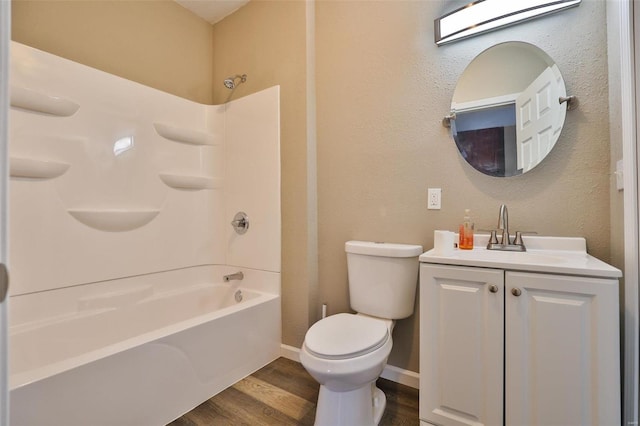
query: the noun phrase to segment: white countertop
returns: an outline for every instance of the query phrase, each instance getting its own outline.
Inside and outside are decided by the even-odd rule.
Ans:
[[[419,258],[420,262],[437,264],[496,268],[510,270],[553,273],[561,274],[617,278],[622,276],[622,271],[588,254],[586,250],[586,242],[584,238],[555,237],[527,236],[523,237],[527,252],[515,252],[492,250],[486,250],[488,235],[476,235],[474,239],[474,249],[468,250],[455,249],[446,255],[437,254],[433,249],[422,254]]]

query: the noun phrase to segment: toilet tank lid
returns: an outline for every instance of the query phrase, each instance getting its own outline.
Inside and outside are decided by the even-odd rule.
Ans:
[[[348,253],[388,257],[416,257],[423,253],[423,247],[419,245],[397,244],[393,243],[375,242],[355,241],[349,241],[345,243],[345,251]]]

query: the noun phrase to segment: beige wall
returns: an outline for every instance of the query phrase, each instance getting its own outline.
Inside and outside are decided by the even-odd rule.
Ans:
[[[385,1],[381,2],[344,2],[322,1],[317,3],[318,182],[319,264],[320,298],[329,302],[331,312],[348,310],[347,279],[343,242],[350,239],[417,243],[431,249],[434,229],[456,229],[466,208],[471,208],[477,229],[495,227],[500,203],[508,204],[512,230],[534,230],[543,235],[585,236],[591,253],[607,261],[610,255],[609,142],[605,1],[585,0],[579,8],[438,48],[433,42],[433,19],[449,9],[444,2]],[[478,54],[493,44],[516,39],[537,45],[555,59],[564,76],[568,92],[581,98],[580,109],[569,114],[557,146],[540,166],[525,175],[508,179],[493,178],[480,174],[464,163],[441,120],[448,111],[456,81],[468,63]],[[412,318],[398,322],[390,364],[418,371],[418,310]],[[426,210],[427,187],[442,187],[442,211]]]
[[[610,160],[605,1],[584,0],[579,8],[439,48],[433,44],[433,19],[453,7],[453,3],[430,1],[319,1],[315,6],[315,31],[306,23],[307,2],[253,1],[213,27],[211,34],[192,36],[205,44],[213,42],[214,61],[207,78],[214,104],[242,96],[275,84],[281,84],[283,267],[283,342],[300,347],[307,327],[318,318],[320,300],[329,303],[329,314],[349,310],[344,242],[350,239],[415,243],[431,248],[434,229],[456,229],[466,207],[472,209],[477,228],[495,227],[499,204],[508,204],[512,230],[534,230],[544,235],[586,236],[590,253],[607,261],[619,245],[611,240],[610,219],[621,211],[610,200]],[[557,146],[540,166],[524,176],[502,179],[482,175],[463,162],[445,128],[439,123],[448,110],[457,79],[474,56],[492,45],[513,39],[536,44],[555,59],[565,78],[568,93],[580,97],[580,108],[570,113]],[[163,37],[159,28],[126,26],[126,46],[115,47],[101,36],[113,34],[97,18],[86,21],[99,30],[88,42],[84,27],[70,18],[64,25],[77,28],[67,39],[54,37],[60,21],[44,22],[53,5],[17,1],[14,10],[14,37],[25,43],[32,30],[39,35],[39,47],[78,61],[77,56],[104,62],[99,68],[151,85],[167,61],[160,51],[154,66],[129,65],[141,74],[116,72],[123,65],[117,49],[127,50],[127,59],[166,44],[153,41]],[[398,322],[390,364],[418,371],[418,310],[412,318]],[[316,289],[314,242],[314,172],[307,164],[316,155],[307,132],[309,119],[306,77],[316,72],[317,108],[318,284]],[[169,78],[164,90],[189,92],[202,85],[200,74]],[[122,4],[115,6],[125,13],[105,20],[111,23],[140,17],[145,7],[169,8],[168,4]],[[442,211],[426,210],[426,188],[443,188]],[[248,73],[248,82],[232,92],[222,87],[223,78],[239,73]],[[315,69],[307,69],[307,43],[316,39]],[[65,4],[70,9],[91,7]],[[33,30],[34,25],[45,25],[44,29]]]
[[[173,1],[110,1],[12,0],[12,39],[19,42],[188,99],[207,104],[212,103],[212,84],[211,77],[213,58],[210,41],[212,32],[212,26]]]
[[[307,139],[306,67],[307,37],[306,14],[307,3],[303,1],[258,1],[254,0],[214,26],[213,39],[213,49],[215,56],[213,76],[214,84],[214,103],[222,103],[274,85],[281,85],[281,164],[282,222],[282,285],[283,343],[300,348],[303,341],[315,303],[316,279],[313,272],[315,259],[310,259],[309,239],[313,239],[313,212],[308,212]],[[221,84],[227,76],[247,73],[247,83],[238,86],[232,93]]]

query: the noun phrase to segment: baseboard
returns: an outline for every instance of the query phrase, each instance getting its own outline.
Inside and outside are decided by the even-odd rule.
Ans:
[[[402,369],[398,367],[387,364],[381,375],[382,378],[414,388],[419,390],[419,374],[415,372],[408,370]]]
[[[283,344],[281,344],[281,356],[288,359],[293,361],[300,362],[299,356],[300,350],[300,349],[295,347]]]
[[[383,371],[381,377],[419,390],[419,374],[415,372],[399,368],[388,364]],[[296,362],[300,362],[299,357],[300,349],[289,345],[281,344],[281,356]]]

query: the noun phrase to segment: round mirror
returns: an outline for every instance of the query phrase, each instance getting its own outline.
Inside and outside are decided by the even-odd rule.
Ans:
[[[507,42],[492,47],[479,54],[468,66],[458,81],[451,104],[451,131],[459,151],[465,160],[477,170],[490,176],[505,177],[519,175],[533,169],[548,155],[558,140],[565,119],[567,107],[562,100],[567,96],[564,81],[556,64],[546,53],[537,47],[523,42]]]

